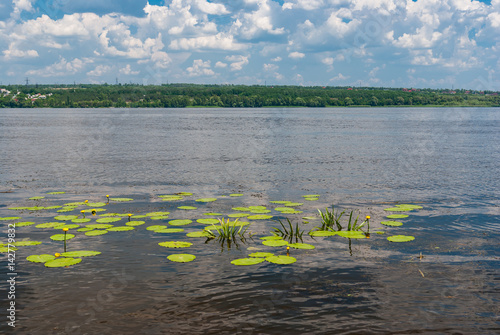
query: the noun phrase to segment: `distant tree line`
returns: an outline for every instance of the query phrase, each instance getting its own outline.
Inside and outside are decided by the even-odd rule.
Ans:
[[[459,90],[451,91],[427,89],[414,90],[390,88],[350,87],[324,87],[209,85],[180,84],[158,85],[68,85],[2,86],[3,90],[0,94],[0,107],[7,108],[76,108],[129,107],[133,108],[154,107],[163,108],[196,107],[296,107],[395,106],[483,106],[487,107],[500,106],[500,97],[497,92],[487,92]]]

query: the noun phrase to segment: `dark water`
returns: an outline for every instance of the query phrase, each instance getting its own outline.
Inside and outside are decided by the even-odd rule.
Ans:
[[[0,109],[0,193],[0,217],[21,216],[23,221],[51,222],[57,211],[19,212],[6,209],[13,206],[58,205],[75,201],[103,201],[106,195],[135,198],[133,202],[107,205],[109,212],[140,213],[161,210],[171,211],[170,218],[199,219],[208,211],[231,213],[234,206],[264,205],[273,208],[269,200],[288,200],[304,202],[302,214],[288,216],[294,223],[332,204],[359,211],[362,216],[371,214],[373,231],[385,231],[385,235],[372,234],[370,239],[316,238],[305,237],[303,242],[315,244],[316,250],[291,250],[298,262],[286,266],[267,263],[246,267],[233,266],[229,261],[249,255],[249,246],[283,255],[283,249],[262,246],[259,237],[269,234],[276,221],[255,221],[250,227],[255,237],[229,249],[213,241],[186,238],[184,234],[155,234],[144,227],[169,221],[150,221],[131,232],[117,232],[90,238],[81,234],[67,243],[71,250],[99,250],[103,255],[87,258],[71,268],[51,269],[25,260],[27,255],[59,252],[62,244],[49,239],[55,230],[31,227],[16,227],[16,238],[44,241],[40,246],[20,247],[16,254],[16,332],[28,334],[232,334],[500,334],[500,212],[499,208],[500,152],[500,108],[354,109],[169,109],[123,110],[119,109],[23,110]],[[382,210],[399,202],[418,204],[425,208],[410,213],[400,228],[379,225],[388,213]],[[2,331],[11,331],[5,317],[7,303],[7,254],[2,259]],[[179,264],[168,261],[166,255],[185,251],[197,255],[195,262]],[[157,243],[169,240],[189,240],[194,246],[180,251],[159,247]],[[191,191],[194,195],[179,203],[161,202],[157,195]],[[398,234],[413,235],[417,239],[408,243],[389,243],[385,236]],[[26,198],[43,195],[50,191],[67,191],[35,202]],[[200,204],[193,199],[216,196],[217,202]],[[304,194],[321,194],[319,201],[303,201]],[[193,212],[176,209],[181,204],[199,207]],[[183,227],[188,233],[204,226],[196,223]],[[3,228],[1,242],[7,239],[6,221],[0,221]],[[244,193],[240,198],[220,197],[232,193]],[[300,224],[308,232],[317,223]]]

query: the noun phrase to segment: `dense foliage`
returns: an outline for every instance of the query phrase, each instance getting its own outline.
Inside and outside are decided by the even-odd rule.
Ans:
[[[289,86],[250,86],[173,84],[157,86],[153,85],[106,85],[48,85],[26,86],[3,86],[0,95],[0,107],[20,108],[35,107],[70,108],[120,107],[195,107],[199,106],[222,107],[281,107],[292,106],[315,107],[347,106],[500,106],[500,97],[497,92],[486,92],[459,90],[454,91],[425,89],[415,90],[389,88],[313,87]]]

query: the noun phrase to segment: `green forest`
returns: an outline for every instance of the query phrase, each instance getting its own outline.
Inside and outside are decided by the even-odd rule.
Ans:
[[[0,107],[5,108],[98,108],[102,107],[158,108],[207,107],[240,107],[244,108],[267,107],[322,107],[377,106],[471,106],[494,107],[500,106],[500,97],[498,92],[486,91],[389,88],[355,87],[325,87],[214,85],[176,84],[152,85],[125,84],[111,85],[75,84],[77,85],[16,85],[0,86]]]

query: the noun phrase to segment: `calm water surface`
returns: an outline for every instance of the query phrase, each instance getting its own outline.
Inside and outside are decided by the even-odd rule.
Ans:
[[[16,333],[27,334],[375,334],[500,334],[500,207],[499,192],[500,168],[500,108],[392,108],[338,109],[0,109],[0,217],[21,216],[23,221],[52,222],[57,210],[16,212],[7,208],[15,206],[51,206],[76,201],[105,201],[105,195],[134,198],[133,202],[108,204],[109,212],[142,214],[159,210],[171,212],[169,219],[200,219],[205,212],[234,213],[231,207],[258,205],[273,207],[272,200],[302,201],[301,214],[286,216],[296,223],[330,205],[359,210],[360,216],[371,215],[371,239],[304,238],[304,242],[316,245],[314,250],[290,250],[298,262],[285,266],[268,263],[238,268],[229,262],[248,255],[252,247],[284,255],[284,249],[263,246],[260,239],[278,224],[274,220],[250,221],[254,237],[229,249],[215,241],[187,238],[184,233],[158,234],[145,229],[152,224],[168,225],[168,220],[150,221],[131,232],[116,232],[92,238],[79,233],[68,244],[69,250],[97,250],[103,253],[70,268],[52,269],[24,260],[28,255],[61,252],[61,244],[48,238],[59,231],[31,226],[16,228],[16,238],[43,241],[40,246],[20,247],[16,254]],[[397,203],[414,203],[424,207],[403,220],[401,228],[380,225],[387,213],[382,210]],[[7,256],[2,257],[1,331],[12,331],[5,320],[7,303]],[[169,240],[189,240],[194,246],[181,251],[163,248],[156,243]],[[195,262],[179,264],[168,261],[165,256],[186,251],[197,256]],[[194,195],[178,202],[162,202],[158,195],[192,191]],[[416,239],[409,243],[389,243],[385,237],[399,234],[413,235]],[[187,233],[205,227],[195,222],[183,227]],[[319,201],[303,201],[304,194],[321,194]],[[200,203],[193,200],[204,197],[218,197],[214,203]],[[6,221],[1,221],[3,242],[7,239]],[[177,209],[181,205],[197,206],[193,212]],[[299,224],[307,232],[318,223]],[[49,191],[66,191],[63,195],[46,196]],[[36,202],[27,198],[45,195],[44,199]],[[221,197],[238,192],[242,197]]]

